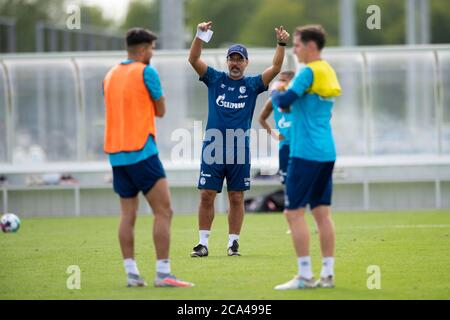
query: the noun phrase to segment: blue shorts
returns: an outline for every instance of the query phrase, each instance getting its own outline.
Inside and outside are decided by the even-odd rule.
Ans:
[[[331,205],[332,191],[332,175],[334,167],[334,162],[321,162],[308,160],[294,157],[289,159],[288,172],[286,181],[285,202],[285,207],[289,210],[293,210],[306,207],[309,203],[311,210],[320,205]]]
[[[150,191],[159,179],[166,177],[165,171],[157,154],[144,160],[132,165],[118,166],[113,166],[113,181],[114,191],[122,198],[135,198],[141,190],[145,196]]]
[[[214,190],[219,193],[222,191],[224,179],[226,178],[228,191],[245,191],[250,189],[250,164],[211,164],[201,163],[200,175],[198,185],[198,189]]]
[[[279,173],[282,185],[283,184],[285,184],[287,174],[288,164],[289,160],[290,148],[288,144],[284,144],[279,150]]]
[[[215,149],[211,152],[213,157],[214,158],[207,158],[205,148],[209,145],[204,142],[202,152],[202,161],[200,169],[200,175],[198,183],[198,189],[214,190],[219,193],[222,191],[224,179],[226,178],[228,191],[245,191],[250,189],[250,148],[243,148],[230,150],[224,147],[220,156],[216,151],[220,149]]]

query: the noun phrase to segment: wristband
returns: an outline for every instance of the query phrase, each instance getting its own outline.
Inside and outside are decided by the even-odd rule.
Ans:
[[[212,37],[213,33],[213,31],[209,29],[207,31],[203,31],[199,28],[197,28],[197,30],[196,37],[207,43],[209,42]]]
[[[286,46],[286,43],[278,42],[278,45],[282,46]]]

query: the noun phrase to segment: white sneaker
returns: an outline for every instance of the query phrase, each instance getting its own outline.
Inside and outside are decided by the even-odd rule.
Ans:
[[[328,276],[324,278],[322,276],[320,279],[316,281],[315,286],[319,288],[334,288],[334,277],[331,275]]]
[[[295,276],[293,279],[285,283],[278,285],[273,289],[278,290],[282,290],[301,289],[306,289],[315,288],[315,284],[316,282],[313,278],[309,279],[299,276]]]
[[[129,273],[127,275],[127,287],[146,287],[147,285],[147,284],[143,278],[140,275]]]
[[[192,283],[188,282],[178,279],[173,275],[172,274],[164,278],[160,278],[156,277],[154,281],[154,286],[157,287],[181,287],[183,288],[188,287],[192,287],[195,285]]]

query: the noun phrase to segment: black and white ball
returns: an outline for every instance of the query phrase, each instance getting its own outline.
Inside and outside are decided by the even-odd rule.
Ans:
[[[18,216],[14,214],[10,213],[5,213],[0,219],[0,227],[4,233],[13,233],[18,231],[20,227],[21,223],[21,222]]]

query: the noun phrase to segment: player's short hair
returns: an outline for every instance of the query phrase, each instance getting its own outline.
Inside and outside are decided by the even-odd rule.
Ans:
[[[315,42],[319,50],[323,49],[326,43],[326,33],[324,28],[320,25],[306,25],[301,27],[297,27],[295,31],[294,36],[299,36],[301,37],[301,41],[305,44],[311,41]]]
[[[285,70],[287,71],[282,71],[280,74],[280,76],[283,76],[290,80],[292,80],[294,78],[295,74],[295,72],[291,70]]]
[[[142,28],[133,28],[127,31],[126,38],[127,49],[133,48],[139,45],[146,44],[152,44],[156,39],[157,41],[157,36],[152,32],[149,30]]]

